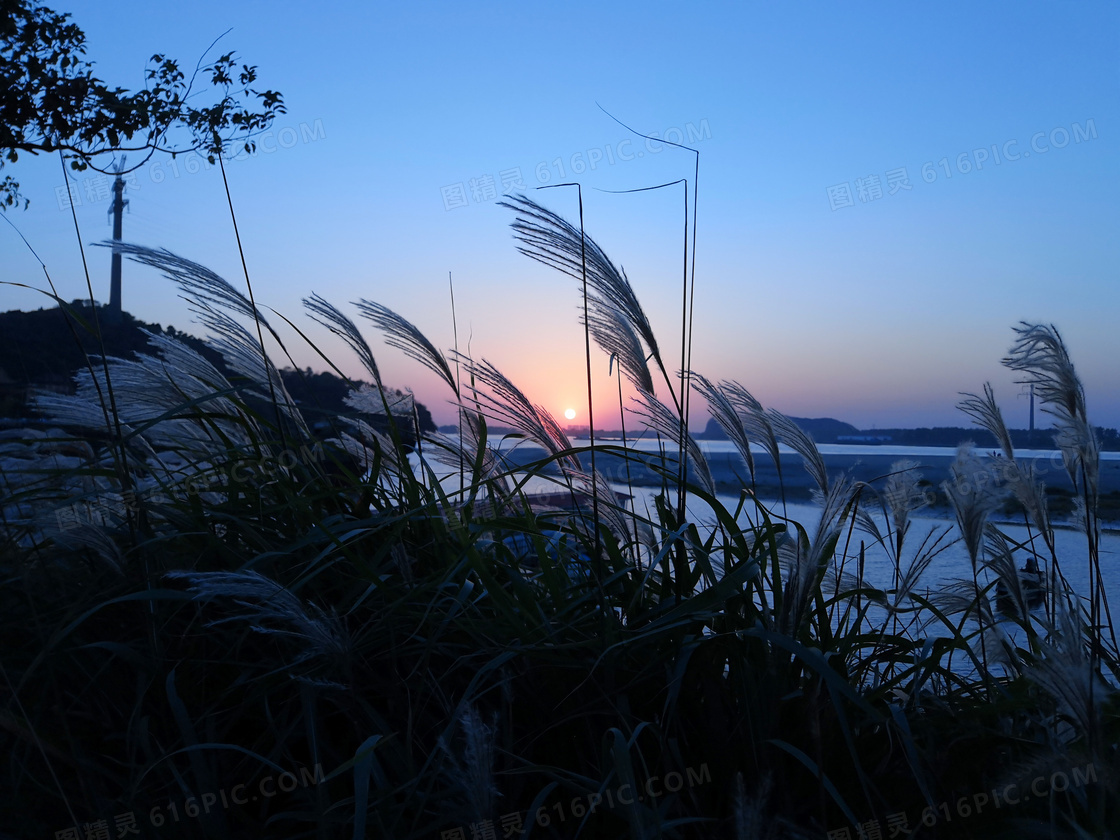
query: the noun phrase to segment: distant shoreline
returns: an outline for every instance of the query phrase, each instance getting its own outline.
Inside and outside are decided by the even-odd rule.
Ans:
[[[881,490],[894,465],[900,461],[914,461],[921,476],[921,489],[932,502],[922,509],[934,514],[951,516],[941,485],[952,477],[949,471],[956,455],[945,453],[942,447],[928,447],[929,453],[890,453],[891,446],[882,446],[883,452],[821,453],[830,478],[846,473],[852,480],[866,482]],[[786,500],[798,502],[810,501],[815,484],[796,453],[782,453],[780,481],[776,465],[766,452],[754,452],[754,493],[761,498],[780,498],[784,485]],[[1048,506],[1054,518],[1055,526],[1072,511],[1073,486],[1057,452],[1040,453],[1034,451],[1016,456],[1019,463],[1032,464],[1036,475],[1046,486]],[[648,467],[609,452],[598,452],[596,468],[613,483],[648,487],[660,485],[661,477]],[[749,470],[736,452],[707,452],[707,462],[718,492],[736,494],[744,487],[751,486]],[[1099,485],[1101,518],[1110,521],[1120,520],[1120,459],[1101,459]],[[527,464],[543,455],[543,450],[523,443],[517,449],[503,453],[515,464]],[[977,454],[985,465],[992,463],[985,450],[977,449]],[[987,481],[987,473],[981,473],[978,480]],[[612,447],[621,442],[603,440]]]

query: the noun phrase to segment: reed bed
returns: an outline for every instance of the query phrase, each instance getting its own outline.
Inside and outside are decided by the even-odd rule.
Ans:
[[[0,740],[5,766],[0,829],[16,836],[78,836],[135,822],[142,837],[287,838],[793,838],[897,836],[904,822],[910,837],[1113,837],[1120,822],[1120,661],[1103,583],[1096,487],[1099,460],[1082,388],[1056,329],[1021,323],[1005,364],[1023,375],[1055,417],[1057,441],[1078,491],[1085,556],[1058,557],[1041,482],[1017,462],[991,389],[963,398],[962,409],[1001,446],[1001,458],[986,463],[965,445],[945,490],[955,520],[915,534],[911,516],[924,499],[915,465],[903,462],[878,486],[830,474],[811,438],[736,382],[672,376],[631,282],[586,232],[525,197],[508,200],[522,251],[586,284],[588,332],[638,392],[630,420],[666,440],[665,454],[651,461],[624,447],[602,447],[658,471],[663,482],[655,513],[642,516],[624,504],[556,421],[487,360],[441,350],[401,315],[364,299],[353,306],[394,348],[422,362],[459,405],[461,435],[419,438],[413,403],[383,385],[371,345],[348,314],[320,296],[305,300],[310,316],[344,339],[373,381],[354,384],[351,401],[365,419],[339,418],[325,440],[313,435],[260,340],[265,331],[286,346],[258,306],[206,268],[166,252],[125,245],[124,255],[157,269],[185,295],[235,376],[228,377],[173,337],[151,335],[152,356],[97,361],[79,376],[76,394],[37,396],[41,425],[5,439]],[[684,381],[705,399],[753,477],[752,444],[793,447],[811,474],[823,515],[810,531],[743,489],[735,506],[724,505],[682,417]],[[951,540],[965,541],[971,576],[928,596],[919,584]],[[497,421],[546,452],[528,466],[507,461],[488,428]],[[1033,539],[1013,542],[989,517],[1008,498],[1016,499]],[[895,567],[889,588],[865,579],[864,553],[879,543]],[[545,505],[525,488],[525,475],[547,477],[570,505]],[[676,503],[683,475],[689,496],[711,506],[711,521],[692,521]],[[1091,592],[1073,593],[1062,570],[1087,563]],[[1010,797],[1045,777],[1046,796]]]

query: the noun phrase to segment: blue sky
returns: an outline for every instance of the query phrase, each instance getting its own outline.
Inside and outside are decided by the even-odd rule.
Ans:
[[[315,291],[344,308],[359,297],[383,303],[413,321],[441,348],[453,344],[447,272],[454,276],[461,348],[486,358],[555,414],[586,408],[577,284],[517,254],[497,192],[518,174],[531,197],[574,220],[575,191],[532,189],[577,176],[584,187],[586,228],[626,269],[665,347],[680,346],[681,193],[607,194],[692,176],[692,155],[633,137],[601,111],[597,102],[634,128],[688,141],[701,152],[694,368],[709,377],[738,379],[765,404],[798,416],[832,416],[863,426],[964,425],[957,396],[992,380],[1011,426],[1026,426],[1026,401],[1000,364],[1020,318],[1056,323],[1085,383],[1094,421],[1119,427],[1120,195],[1120,8],[1113,4],[728,3],[414,4],[198,2],[187,7],[124,1],[112,4],[55,3],[87,31],[89,56],[107,82],[136,88],[150,54],[164,52],[191,66],[214,37],[260,68],[261,86],[283,91],[288,108],[254,157],[231,160],[227,170],[256,298],[304,325],[341,368],[358,376],[358,363],[305,317],[299,300]],[[155,158],[136,173],[124,238],[177,252],[244,284],[221,177],[189,158]],[[87,296],[72,220],[57,198],[62,175],[57,159],[22,159],[10,169],[33,205],[8,215],[43,257],[64,298]],[[124,304],[137,317],[190,330],[190,316],[170,285],[147,269],[125,265]],[[371,326],[366,330],[387,382],[413,388],[441,422],[450,419],[447,395],[427,372],[382,344]],[[81,172],[71,186],[85,199],[77,210],[83,243],[109,237],[104,189]],[[40,267],[5,224],[0,239],[4,278],[44,286]],[[617,388],[597,350],[593,369],[600,426],[617,418]],[[94,248],[88,253],[96,297],[108,298],[108,253]],[[46,299],[5,288],[0,307],[37,309]],[[300,366],[322,367],[313,350],[295,351]]]

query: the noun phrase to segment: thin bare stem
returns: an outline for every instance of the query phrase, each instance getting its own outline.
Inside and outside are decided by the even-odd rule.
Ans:
[[[241,239],[240,234],[224,164],[223,155],[217,154],[217,158],[219,163],[233,227],[253,314],[262,356],[262,362],[266,370],[269,364],[266,347],[264,342],[260,316],[257,311],[254,294]],[[286,438],[284,425],[272,378],[268,377],[268,383],[270,398],[276,415],[277,427],[282,443],[286,447]]]
[[[593,479],[596,474],[596,461],[591,358],[590,315],[587,276],[586,239],[581,185],[577,183],[567,183],[538,188],[543,189],[570,186],[576,186],[578,195],[581,248],[581,273],[584,316],[585,350],[585,364],[586,372],[591,473]],[[600,582],[603,576],[601,535],[599,528],[599,506],[598,481],[591,480],[594,529],[596,573]]]

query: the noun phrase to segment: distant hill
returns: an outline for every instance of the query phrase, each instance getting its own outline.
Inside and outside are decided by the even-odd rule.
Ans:
[[[792,420],[803,430],[811,436],[816,443],[834,443],[839,435],[856,435],[861,434],[859,430],[851,424],[831,418],[799,418],[793,417]],[[711,440],[727,440],[726,436],[714,419],[709,419],[702,437]]]
[[[148,354],[152,350],[143,331],[173,336],[201,354],[232,381],[238,380],[226,367],[222,356],[197,337],[178,331],[173,327],[143,322],[124,312],[118,325],[100,323],[104,349],[94,335],[93,322],[94,309],[81,300],[71,303],[71,318],[59,307],[25,312],[19,310],[0,313],[0,417],[19,418],[30,416],[26,399],[30,387],[72,394],[74,374],[87,366],[87,357],[104,355],[131,359],[136,354]],[[332,374],[283,369],[281,375],[289,392],[311,423],[332,414],[353,414],[343,401],[349,389],[346,381]],[[417,411],[422,429],[434,431],[435,426],[427,409],[418,403]]]
[[[106,355],[131,359],[134,353],[147,353],[150,349],[142,329],[178,337],[223,370],[221,355],[210,349],[201,340],[170,327],[166,330],[159,324],[147,324],[124,312],[118,325],[101,324],[104,347],[95,339],[93,329],[93,309],[87,302],[73,301],[71,319],[58,307],[25,312],[19,310],[0,313],[0,417],[18,417],[27,416],[26,395],[29,385],[70,394],[73,390],[73,375],[87,364],[87,356]]]

